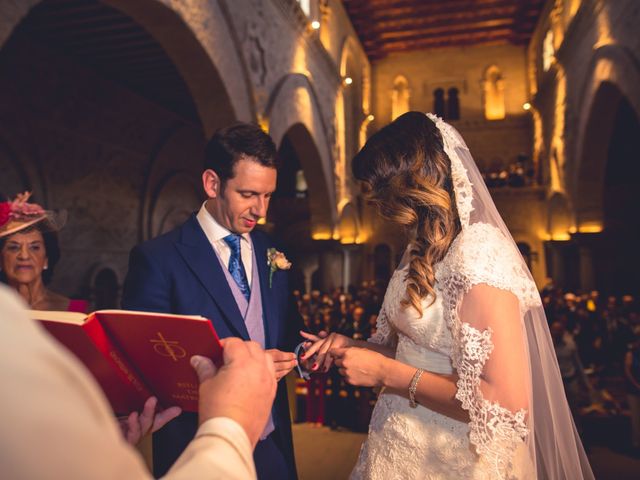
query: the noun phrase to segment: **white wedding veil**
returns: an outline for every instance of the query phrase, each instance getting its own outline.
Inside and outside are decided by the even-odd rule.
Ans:
[[[569,409],[544,310],[534,281],[494,203],[470,152],[461,136],[453,127],[434,115],[427,114],[428,118],[435,123],[442,137],[444,150],[450,160],[455,198],[462,230],[450,248],[459,250],[459,262],[447,267],[451,272],[437,271],[445,297],[453,306],[448,323],[457,346],[452,355],[452,362],[460,377],[457,397],[470,415],[470,439],[480,457],[496,465],[496,472],[506,472],[505,478],[570,479],[574,480],[594,478]],[[526,408],[514,413],[503,407],[504,392],[487,390],[479,381],[493,358],[510,358],[495,354],[512,347],[491,342],[500,340],[499,329],[513,328],[505,324],[473,325],[473,296],[467,295],[474,285],[486,284],[513,292],[519,301],[520,323],[516,332],[525,337],[520,344],[522,348],[513,350],[514,357],[521,353],[526,367],[522,373],[527,397]],[[522,475],[510,464],[524,442],[530,467]],[[499,240],[484,243],[487,237]],[[460,308],[465,301],[464,316]],[[493,365],[494,370],[504,367]]]

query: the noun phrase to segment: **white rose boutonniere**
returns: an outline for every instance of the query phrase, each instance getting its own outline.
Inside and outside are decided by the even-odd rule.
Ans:
[[[272,283],[272,278],[274,273],[278,270],[286,270],[290,269],[292,264],[286,257],[283,253],[274,248],[269,248],[267,251],[267,263],[270,269],[269,280],[269,285],[271,289]]]

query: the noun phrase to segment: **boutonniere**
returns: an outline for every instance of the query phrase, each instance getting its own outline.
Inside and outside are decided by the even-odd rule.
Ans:
[[[267,251],[267,263],[270,269],[269,278],[269,285],[271,289],[272,283],[272,278],[274,273],[278,270],[286,270],[290,269],[292,264],[286,257],[283,253],[274,248],[269,248]]]

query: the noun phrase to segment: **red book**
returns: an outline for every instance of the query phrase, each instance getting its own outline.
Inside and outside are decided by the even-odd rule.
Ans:
[[[120,310],[100,310],[87,315],[75,312],[40,311],[32,310],[31,317],[37,320],[61,343],[75,354],[94,376],[104,391],[116,414],[127,414],[133,411],[141,411],[146,399],[152,395],[157,397],[162,407],[179,406],[185,411],[197,412],[198,404],[198,382],[196,374],[190,364],[190,357],[197,354],[211,358],[218,367],[222,364],[222,346],[210,321],[204,317]]]

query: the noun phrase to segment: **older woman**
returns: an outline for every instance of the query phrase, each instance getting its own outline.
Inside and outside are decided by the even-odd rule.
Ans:
[[[87,304],[85,301],[73,300],[50,290],[45,286],[51,281],[54,268],[60,257],[60,251],[57,239],[57,233],[63,222],[63,215],[50,211],[46,211],[37,204],[27,203],[30,193],[26,192],[17,196],[13,202],[0,202],[0,280],[16,289],[33,310],[61,310],[86,311]]]

